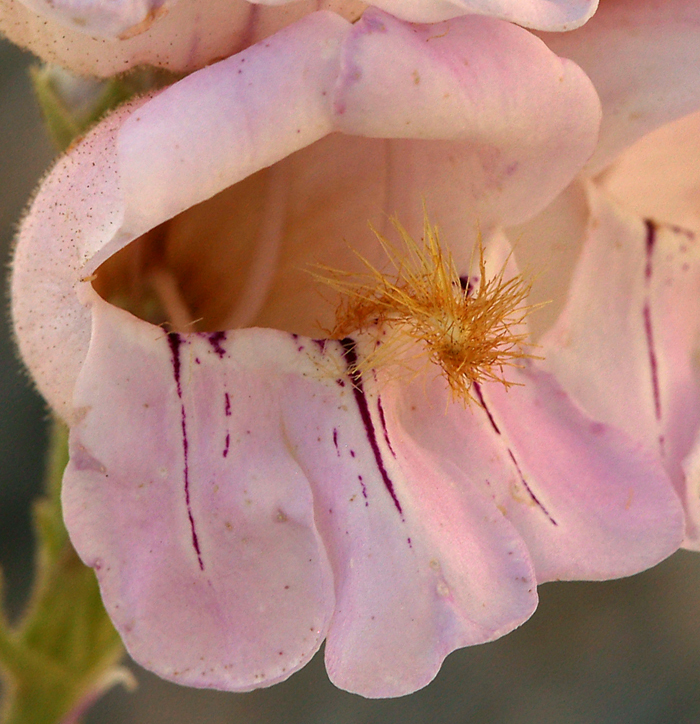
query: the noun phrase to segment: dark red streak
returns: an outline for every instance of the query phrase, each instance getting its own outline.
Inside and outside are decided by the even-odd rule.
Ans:
[[[183,471],[184,475],[185,500],[191,529],[193,546],[196,552],[200,569],[204,571],[204,566],[191,507],[189,484],[188,443],[186,412],[182,398],[180,349],[182,342],[181,336],[178,333],[172,332],[168,334],[168,341],[171,352],[174,378],[176,382],[177,392],[181,408],[181,421],[184,467]]]
[[[365,428],[366,434],[375,458],[376,464],[386,488],[390,495],[398,511],[403,519],[403,512],[392,482],[385,468],[377,440],[374,425],[372,421],[363,387],[362,376],[355,368],[357,357],[355,349],[355,342],[350,338],[345,338],[339,341],[344,351],[344,356],[352,383],[353,393]]]

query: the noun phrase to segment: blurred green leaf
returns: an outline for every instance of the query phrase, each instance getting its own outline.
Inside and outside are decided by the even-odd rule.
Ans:
[[[107,113],[132,98],[154,89],[161,88],[178,80],[181,76],[162,70],[148,67],[138,68],[124,75],[102,80],[76,76],[57,66],[45,65],[32,68],[30,73],[35,93],[45,121],[48,133],[59,150],[63,151],[73,142],[84,134]]]

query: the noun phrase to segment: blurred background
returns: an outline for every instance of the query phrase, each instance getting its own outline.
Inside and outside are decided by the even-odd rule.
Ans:
[[[520,629],[497,642],[456,652],[447,660],[436,680],[421,692],[399,700],[369,701],[335,689],[328,681],[320,656],[287,682],[249,695],[190,690],[164,682],[129,662],[140,684],[133,694],[117,688],[109,693],[90,711],[85,724],[238,724],[618,724],[700,724],[700,555],[681,551],[657,568],[629,579],[604,583],[546,584],[540,588],[541,603],[534,617]],[[46,440],[46,411],[16,357],[8,318],[7,273],[2,274],[4,310],[0,332],[0,561],[6,577],[5,598],[11,616],[20,613],[31,578],[33,552],[29,516],[31,501],[40,492]],[[4,260],[9,260],[14,229],[38,181],[55,155],[46,139],[26,71],[33,58],[0,39],[0,247]]]

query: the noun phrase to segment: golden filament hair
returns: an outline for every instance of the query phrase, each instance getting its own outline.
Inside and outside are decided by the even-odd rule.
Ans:
[[[493,379],[507,386],[513,385],[505,377],[505,367],[519,365],[517,361],[534,356],[524,351],[528,348],[527,337],[520,325],[533,308],[525,304],[531,287],[521,275],[505,278],[505,264],[495,276],[487,277],[483,246],[478,243],[479,275],[474,285],[460,277],[450,253],[441,247],[437,227],[431,225],[426,217],[422,244],[417,243],[396,220],[391,220],[403,243],[399,249],[373,229],[393,268],[390,274],[384,273],[355,251],[368,271],[359,281],[351,280],[349,274],[323,267],[326,276],[316,275],[342,295],[331,337],[339,339],[357,332],[375,335],[375,350],[357,361],[357,374],[395,361],[401,354],[401,349],[419,342],[430,360],[441,368],[454,395],[466,402],[475,401],[472,385]]]

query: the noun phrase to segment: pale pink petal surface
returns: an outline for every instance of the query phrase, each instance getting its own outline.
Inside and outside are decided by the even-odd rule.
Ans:
[[[596,84],[604,107],[600,144],[586,171],[599,174],[592,179],[598,190],[592,192],[584,177],[575,183],[538,217],[508,234],[518,245],[518,254],[544,265],[547,270],[535,284],[534,301],[555,300],[545,311],[534,316],[538,335],[558,316],[577,256],[582,254],[566,312],[550,336],[544,349],[548,362],[569,392],[595,417],[621,427],[662,457],[686,508],[687,520],[686,546],[696,548],[700,510],[696,468],[698,455],[685,460],[698,433],[698,378],[692,362],[697,349],[697,303],[700,289],[691,234],[699,229],[698,204],[700,183],[698,179],[697,111],[700,106],[700,64],[698,60],[700,20],[697,3],[683,1],[662,3],[617,1],[604,4],[588,25],[565,36],[544,35],[549,45],[580,63]],[[589,295],[598,288],[597,302]]]
[[[152,17],[153,22],[144,24],[135,29],[143,31],[126,37],[94,37],[84,31],[38,14],[17,0],[0,0],[0,31],[18,45],[26,47],[46,61],[60,65],[78,74],[106,77],[146,64],[177,72],[190,72],[246,48],[319,8],[317,0],[305,0],[272,6],[254,5],[244,0],[181,0],[160,6],[160,12]],[[358,18],[367,5],[357,0],[332,0],[321,5],[329,7],[351,20]]]
[[[333,578],[325,551],[315,527],[311,489],[286,440],[277,401],[285,380],[271,364],[266,375],[258,349],[248,358],[244,342],[227,377],[218,344],[206,337],[173,337],[96,298],[91,347],[75,390],[74,402],[79,420],[71,431],[71,460],[64,482],[63,511],[76,548],[96,570],[108,609],[132,655],[143,664],[174,680],[192,685],[243,690],[283,679],[310,659],[324,639],[333,609]]]
[[[580,410],[550,376],[532,370],[508,376],[524,386],[506,391],[500,384],[483,385],[479,393],[486,408],[465,410],[452,405],[445,414],[446,404],[434,391],[430,398],[414,390],[411,413],[406,405],[402,416],[410,421],[415,442],[432,450],[435,468],[454,474],[462,470],[471,478],[486,482],[485,491],[525,540],[539,581],[574,579],[602,579],[627,575],[660,561],[678,546],[683,514],[677,498],[665,484],[664,470],[648,451],[612,427],[594,421]],[[440,410],[446,415],[451,434],[446,435],[442,426],[430,425],[427,418],[437,416]]]
[[[576,271],[565,312],[542,342],[547,368],[553,371],[564,387],[594,418],[628,432],[631,437],[658,454],[683,499],[687,494],[682,466],[700,426],[700,380],[693,360],[697,359],[700,317],[700,250],[693,232],[646,221],[616,205],[591,189],[591,213],[584,250]],[[697,520],[688,519],[688,544],[697,545]]]
[[[574,64],[556,57],[536,38],[515,26],[476,16],[432,26],[412,26],[373,10],[351,28],[335,15],[319,14],[253,48],[196,74],[167,90],[127,122],[120,136],[120,160],[128,205],[146,207],[143,223],[157,223],[333,130],[370,137],[462,141],[465,146],[430,144],[397,150],[389,170],[429,194],[437,172],[423,180],[424,166],[461,152],[472,161],[466,169],[462,159],[450,161],[472,186],[467,198],[483,226],[506,214],[513,223],[526,214],[531,215],[558,193],[593,150],[599,107],[588,80]],[[178,183],[182,172],[193,177],[190,185]],[[405,159],[418,152],[416,163]],[[541,163],[556,156],[557,162]]]
[[[517,482],[501,492],[508,515],[523,536],[534,562],[538,581],[583,579],[600,580],[628,575],[656,564],[678,547],[684,517],[677,497],[667,485],[663,468],[645,447],[616,428],[594,421],[570,399],[554,378],[534,372],[511,376],[524,387],[511,392],[498,385],[487,385],[482,392],[493,419],[515,459]]]
[[[572,33],[543,35],[547,43],[558,54],[572,59],[582,67],[591,78],[600,96],[604,111],[599,145],[589,165],[591,173],[598,172],[614,160],[617,155],[639,138],[662,125],[697,110],[700,103],[700,4],[693,0],[605,0],[589,23]]]
[[[470,14],[486,15],[518,24],[525,27],[551,31],[568,31],[583,24],[595,13],[599,0],[396,0],[379,0],[372,4],[403,20],[419,23],[432,23]],[[277,4],[280,0],[258,0],[262,3]]]
[[[188,72],[239,51],[314,11],[328,9],[355,21],[368,5],[360,0],[277,0],[252,4],[246,0],[56,0],[0,0],[0,30],[14,42],[28,48],[48,62],[56,63],[78,73],[105,76],[121,72],[140,64],[148,64],[174,71]],[[472,14],[486,15],[542,30],[559,31],[571,29],[584,23],[596,10],[597,0],[410,0],[384,0],[377,5],[404,21],[435,22]]]
[[[620,201],[643,217],[652,218],[663,223],[676,225],[700,233],[700,121],[700,113],[696,112],[659,128],[641,139],[623,153],[599,180],[603,188]]]
[[[448,405],[441,377],[427,388],[422,380],[400,388],[413,404],[402,403],[402,418],[410,422],[414,440],[434,453],[434,466],[449,473],[461,470],[478,481],[486,481],[486,492],[524,538],[534,565],[538,582],[569,579],[602,579],[627,575],[660,561],[679,545],[683,516],[678,498],[667,484],[662,462],[636,438],[621,433],[621,429],[589,417],[566,393],[555,377],[539,369],[547,365],[546,348],[535,347],[533,351],[546,356],[507,371],[506,378],[517,384],[510,388],[494,382],[477,385],[476,394],[481,406]],[[580,290],[579,306],[599,305],[598,289],[591,285]],[[491,240],[490,251],[502,244],[501,259],[508,255],[508,243],[497,237]],[[614,343],[624,348],[628,338],[623,332]],[[441,412],[444,423],[435,426],[427,420],[439,418]],[[599,389],[601,395],[609,394],[605,379]]]
[[[420,688],[433,678],[446,654],[458,647],[490,640],[512,629],[531,614],[536,602],[535,583],[525,547],[514,529],[468,475],[446,478],[431,472],[431,464],[402,433],[390,437],[379,394],[342,370],[351,352],[335,341],[322,345],[284,332],[252,330],[194,335],[168,335],[95,298],[92,345],[76,386],[75,405],[79,419],[71,431],[71,461],[64,482],[64,512],[74,543],[88,563],[96,567],[108,609],[134,658],[165,677],[192,685],[241,690],[281,680],[305,663],[330,629],[326,653],[330,677],[340,686],[371,696],[396,696]]]
[[[527,553],[516,530],[499,512],[468,470],[447,476],[396,422],[395,391],[373,376],[348,375],[341,365],[340,377],[333,380],[335,395],[321,394],[317,380],[292,383],[287,434],[314,488],[318,525],[329,552],[336,579],[336,607],[326,645],[326,663],[330,679],[338,686],[370,696],[396,696],[422,687],[434,677],[446,655],[457,648],[498,638],[530,616],[536,604],[536,584]],[[328,356],[342,349],[342,361],[349,365],[358,353],[353,341],[325,343]],[[299,400],[303,400],[304,415],[300,414]]]
[[[39,15],[94,37],[121,37],[137,34],[147,29],[157,16],[167,12],[178,0],[114,0],[105,2],[98,0],[18,0],[21,4]]]

